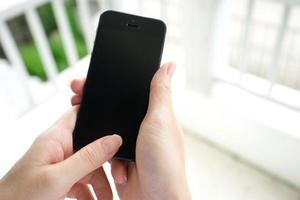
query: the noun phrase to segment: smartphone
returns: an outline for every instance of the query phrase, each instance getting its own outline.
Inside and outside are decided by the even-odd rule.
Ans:
[[[114,11],[106,11],[100,17],[96,37],[86,80],[83,91],[82,99],[73,135],[73,146],[75,151],[78,150],[91,142],[106,135],[117,134],[122,137],[123,143],[119,150],[115,156],[116,159],[135,160],[135,148],[140,125],[147,111],[150,88],[150,83],[154,74],[158,69],[160,65],[163,49],[166,31],[166,25],[160,20],[133,15],[123,13]]]

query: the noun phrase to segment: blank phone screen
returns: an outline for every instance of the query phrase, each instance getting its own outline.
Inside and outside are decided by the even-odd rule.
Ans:
[[[105,26],[100,23],[97,34],[88,72],[81,104],[74,132],[74,148],[77,150],[97,139],[106,135],[117,134],[123,138],[123,144],[116,155],[119,158],[134,160],[136,141],[140,125],[147,111],[151,79],[159,67],[164,38],[146,33],[143,28],[125,27],[124,25],[112,26]]]

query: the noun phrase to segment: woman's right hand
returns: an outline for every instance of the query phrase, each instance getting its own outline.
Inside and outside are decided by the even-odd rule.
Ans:
[[[120,199],[124,200],[157,199],[173,199],[171,200],[182,199],[186,200],[191,199],[188,187],[185,172],[184,147],[182,137],[182,131],[175,117],[172,106],[171,89],[171,79],[175,69],[175,64],[171,63],[166,63],[156,73],[153,78],[151,84],[149,104],[147,113],[140,127],[136,148],[136,162],[128,162],[117,160],[113,160],[111,164],[111,171],[115,181],[116,186]],[[72,98],[72,105],[80,104],[82,91],[85,79],[72,81],[71,87],[75,94]]]

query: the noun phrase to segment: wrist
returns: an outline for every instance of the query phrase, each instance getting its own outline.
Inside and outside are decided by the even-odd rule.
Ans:
[[[0,199],[13,199],[11,198],[10,197],[10,190],[6,183],[5,183],[3,179],[0,179]]]
[[[170,199],[181,200],[192,200],[191,195],[187,186],[183,186],[179,189],[175,190],[173,194]]]
[[[165,192],[164,199],[181,200],[191,200],[192,198],[189,189],[186,179],[177,179],[177,180],[173,182],[173,185],[171,181],[168,188]]]
[[[174,199],[179,200],[192,200],[192,198],[189,192],[190,191],[185,191],[175,197]]]

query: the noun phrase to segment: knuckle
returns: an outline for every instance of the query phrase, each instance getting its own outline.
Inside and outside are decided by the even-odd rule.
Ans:
[[[41,172],[40,176],[41,184],[44,185],[51,185],[55,183],[56,181],[57,183],[57,176],[55,172],[52,168],[47,168]]]
[[[176,118],[172,109],[168,106],[161,106],[157,109],[154,109],[147,113],[144,119],[144,123],[151,125],[153,127],[160,128],[164,128],[170,126],[176,122]]]
[[[145,117],[144,122],[142,125],[143,126],[149,126],[153,128],[159,128],[164,127],[166,120],[167,119],[163,118],[161,114],[157,112],[154,111],[152,112]]]
[[[86,148],[85,146],[81,152],[80,150],[80,155],[83,161],[84,159],[84,162],[88,162],[86,163],[94,168],[98,167],[100,161],[99,158],[99,153],[94,147],[90,146],[86,146]]]
[[[169,92],[171,91],[170,84],[165,80],[161,78],[154,78],[151,83],[151,88],[155,90],[159,90],[165,92]]]

